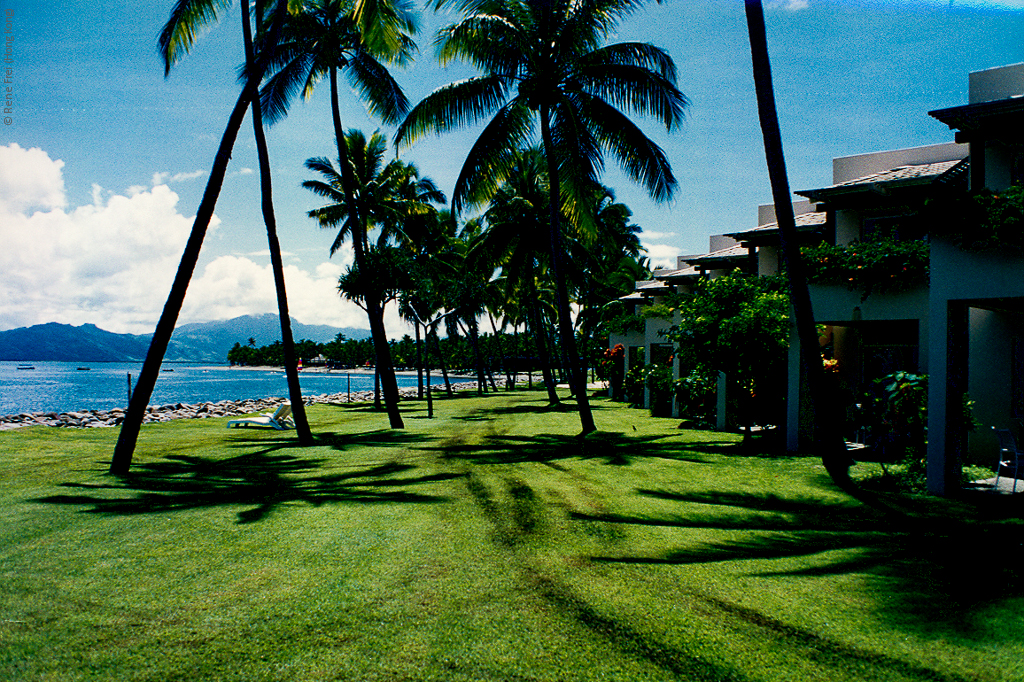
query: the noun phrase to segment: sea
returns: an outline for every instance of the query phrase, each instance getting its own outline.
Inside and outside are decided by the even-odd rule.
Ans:
[[[0,415],[42,412],[67,412],[85,410],[104,410],[127,407],[130,383],[133,389],[143,363],[35,362],[24,363],[0,362]],[[224,365],[181,363],[164,363],[149,403],[153,405],[212,402],[288,396],[287,381],[283,370],[267,369],[234,368]],[[335,370],[330,372],[300,372],[300,383],[304,396],[374,390],[373,373]],[[398,387],[416,386],[416,373],[398,373]]]

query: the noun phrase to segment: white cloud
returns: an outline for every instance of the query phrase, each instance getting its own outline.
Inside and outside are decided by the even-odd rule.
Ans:
[[[182,172],[174,174],[167,172],[155,172],[152,177],[151,182],[152,186],[164,185],[170,182],[182,182],[202,177],[206,171],[202,170],[187,172]]]
[[[18,212],[30,209],[47,210],[61,208],[66,205],[65,191],[62,170],[65,163],[61,160],[52,160],[46,152],[39,148],[24,149],[15,143],[0,148],[0,212]]]
[[[787,11],[795,11],[805,9],[809,7],[809,3],[808,0],[772,0],[767,3],[767,9],[781,9]]]
[[[79,325],[89,323],[119,333],[152,333],[162,310],[195,218],[178,213],[178,195],[165,184],[167,174],[155,173],[153,188],[134,186],[121,196],[94,184],[91,204],[70,209],[66,207],[62,161],[51,159],[45,151],[12,145],[0,146],[0,229],[4,244],[0,256],[0,330],[51,322]],[[219,320],[246,314],[278,313],[273,274],[263,251],[260,264],[242,254],[215,258],[193,276],[179,322]],[[290,264],[284,268],[291,316],[304,323],[368,328],[364,311],[339,297],[337,279],[352,261],[352,248],[347,243],[334,259],[307,270]],[[410,331],[390,305],[385,320],[389,334],[399,336]],[[220,222],[215,215],[209,230],[214,231]]]
[[[182,312],[182,318],[197,321],[227,319],[241,315],[277,313],[278,309],[273,273],[270,264],[261,265],[243,256],[221,256],[205,267],[202,274],[194,279]],[[333,261],[320,263],[312,272],[290,265],[285,266],[285,280],[290,316],[306,324],[322,324],[340,327],[368,328],[365,312],[355,304],[342,298],[337,291],[338,278],[352,261],[352,247],[346,243]],[[387,310],[385,322],[389,336],[394,337],[412,331],[400,318],[392,304]]]
[[[0,147],[0,169],[20,168],[19,174],[0,172],[0,219],[5,247],[0,254],[0,329],[55,321],[72,324],[94,323],[115,332],[151,331],[163,305],[193,221],[177,212],[178,196],[163,184],[148,190],[135,186],[129,196],[116,195],[94,184],[91,204],[66,210],[61,160],[53,160],[40,149],[25,150],[15,144]],[[211,229],[219,222],[215,217]]]
[[[178,173],[170,177],[170,181],[175,182],[180,182],[194,179],[204,176],[206,171],[202,170],[197,170],[195,171]]]
[[[652,268],[660,266],[668,268],[675,269],[677,264],[677,256],[682,255],[681,251],[678,247],[662,244],[646,244],[647,253]]]

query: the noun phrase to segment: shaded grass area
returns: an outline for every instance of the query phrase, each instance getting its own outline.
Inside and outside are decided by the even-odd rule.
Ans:
[[[227,431],[221,419],[145,426],[131,474],[117,479],[105,474],[116,431],[33,429],[0,434],[0,679],[279,680],[1015,680],[1024,678],[1024,583],[1020,508],[1006,498],[946,500],[889,496],[869,507],[834,490],[820,464],[809,458],[745,456],[730,434],[677,430],[677,423],[602,400],[594,401],[599,433],[580,439],[575,411],[549,407],[539,392],[437,401],[432,421],[420,403],[403,403],[409,429],[390,431],[384,414],[365,407],[310,406],[317,446],[299,449],[293,435],[270,431]]]

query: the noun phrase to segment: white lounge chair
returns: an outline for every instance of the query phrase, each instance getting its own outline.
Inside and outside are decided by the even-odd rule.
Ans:
[[[269,427],[279,430],[283,430],[294,427],[294,424],[290,417],[292,410],[290,403],[285,403],[280,406],[272,413],[265,413],[259,416],[232,420],[227,423],[227,428],[231,428],[241,426],[249,427],[250,426]]]

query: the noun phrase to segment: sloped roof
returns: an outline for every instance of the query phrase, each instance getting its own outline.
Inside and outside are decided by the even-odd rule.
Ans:
[[[1020,137],[1021,116],[1024,112],[1024,95],[1016,95],[1011,97],[992,101],[964,105],[938,110],[930,111],[929,115],[948,125],[950,129],[970,133],[978,131],[1009,132],[1015,133],[1015,137]]]
[[[696,265],[714,265],[718,263],[745,259],[749,257],[749,251],[747,247],[739,244],[706,254],[690,257],[684,257],[685,262]]]
[[[651,280],[637,286],[636,291],[641,294],[654,295],[661,293],[670,293],[670,287],[664,283],[655,279],[656,280]],[[655,271],[655,277],[657,277],[657,271]]]
[[[812,212],[800,214],[795,216],[795,222],[798,230],[815,229],[826,224],[827,216],[825,212]],[[750,238],[775,233],[778,229],[778,222],[771,222],[746,230],[734,233],[729,233],[725,235],[741,241]]]
[[[654,276],[657,280],[668,281],[687,279],[700,276],[700,272],[698,268],[694,267],[685,268],[666,271],[656,271]]]
[[[941,162],[901,166],[881,172],[839,183],[825,188],[797,191],[796,194],[807,197],[813,201],[824,201],[833,197],[867,191],[873,191],[928,184],[961,164],[967,164],[967,159],[954,159]]]

